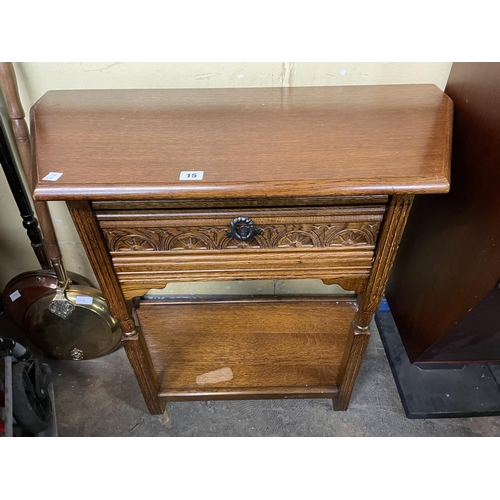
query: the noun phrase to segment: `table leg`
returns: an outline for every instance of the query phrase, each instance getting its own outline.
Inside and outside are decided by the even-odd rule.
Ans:
[[[85,201],[68,201],[67,205],[75,225],[111,314],[118,319],[122,330],[122,341],[129,360],[132,366],[150,414],[162,414],[165,408],[165,402],[160,401],[158,396],[159,388],[159,383],[148,349],[141,331],[137,326],[129,311],[114,269],[97,220],[89,202]]]
[[[358,311],[352,325],[339,379],[340,392],[334,403],[335,410],[343,411],[347,410],[357,376],[370,336],[370,323],[381,302],[389,276],[410,211],[414,197],[413,195],[395,195],[391,197],[377,245],[373,267],[364,294],[360,295]]]

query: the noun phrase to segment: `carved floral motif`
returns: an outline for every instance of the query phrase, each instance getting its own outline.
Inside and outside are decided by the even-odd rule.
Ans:
[[[211,248],[212,242],[206,236],[197,234],[188,233],[186,234],[182,234],[171,239],[168,246],[168,250],[205,250]]]
[[[223,227],[202,228],[198,227],[161,229],[136,228],[102,229],[112,252],[149,251],[195,251],[229,249],[308,248],[375,246],[375,244],[380,224],[371,222],[354,222],[352,223],[314,225],[310,224],[290,224],[271,226],[263,226],[263,233],[245,241],[240,241],[227,236],[227,229]]]
[[[114,251],[150,251],[159,250],[156,242],[149,233],[143,230],[138,230],[133,232],[123,234],[113,231],[109,231],[110,235],[115,236],[110,240],[108,235],[108,241],[113,245]]]
[[[283,247],[297,248],[312,247],[318,247],[322,246],[319,238],[314,232],[310,231],[289,231],[282,235],[280,234],[278,238],[275,238],[276,242],[274,246],[282,248]]]
[[[369,244],[373,245],[375,241],[371,232],[365,230],[353,229],[346,229],[333,234],[329,237],[325,246],[363,246]]]

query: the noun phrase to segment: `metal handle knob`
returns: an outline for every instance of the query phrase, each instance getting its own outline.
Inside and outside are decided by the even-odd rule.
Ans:
[[[249,240],[255,236],[262,233],[262,229],[256,228],[253,221],[247,217],[237,217],[231,221],[230,226],[230,230],[227,232],[227,236],[234,238],[241,241]]]

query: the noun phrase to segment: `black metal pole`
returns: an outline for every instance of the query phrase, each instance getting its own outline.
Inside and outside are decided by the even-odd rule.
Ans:
[[[3,124],[0,119],[0,162],[23,221],[23,225],[26,230],[32,246],[37,258],[43,269],[51,269],[45,250],[43,238],[36,218],[24,185],[21,180],[3,128]]]

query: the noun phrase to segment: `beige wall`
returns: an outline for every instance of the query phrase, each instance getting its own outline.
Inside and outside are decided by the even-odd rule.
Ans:
[[[386,84],[432,83],[444,90],[452,63],[334,63],[294,62],[234,63],[32,63],[15,63],[22,102],[27,116],[32,105],[47,91],[53,89],[106,88],[175,88],[289,86]],[[0,290],[4,288],[8,281],[19,273],[40,268],[34,256],[10,191],[3,175],[0,175]],[[93,279],[92,272],[65,205],[60,203],[51,203],[53,218],[65,263],[68,269]],[[255,293],[267,293],[278,290],[284,293],[294,293],[292,284],[280,282],[255,282]],[[185,293],[213,292],[216,287],[198,284],[170,286],[167,291]],[[226,292],[236,291],[244,292],[241,282],[219,286]]]

